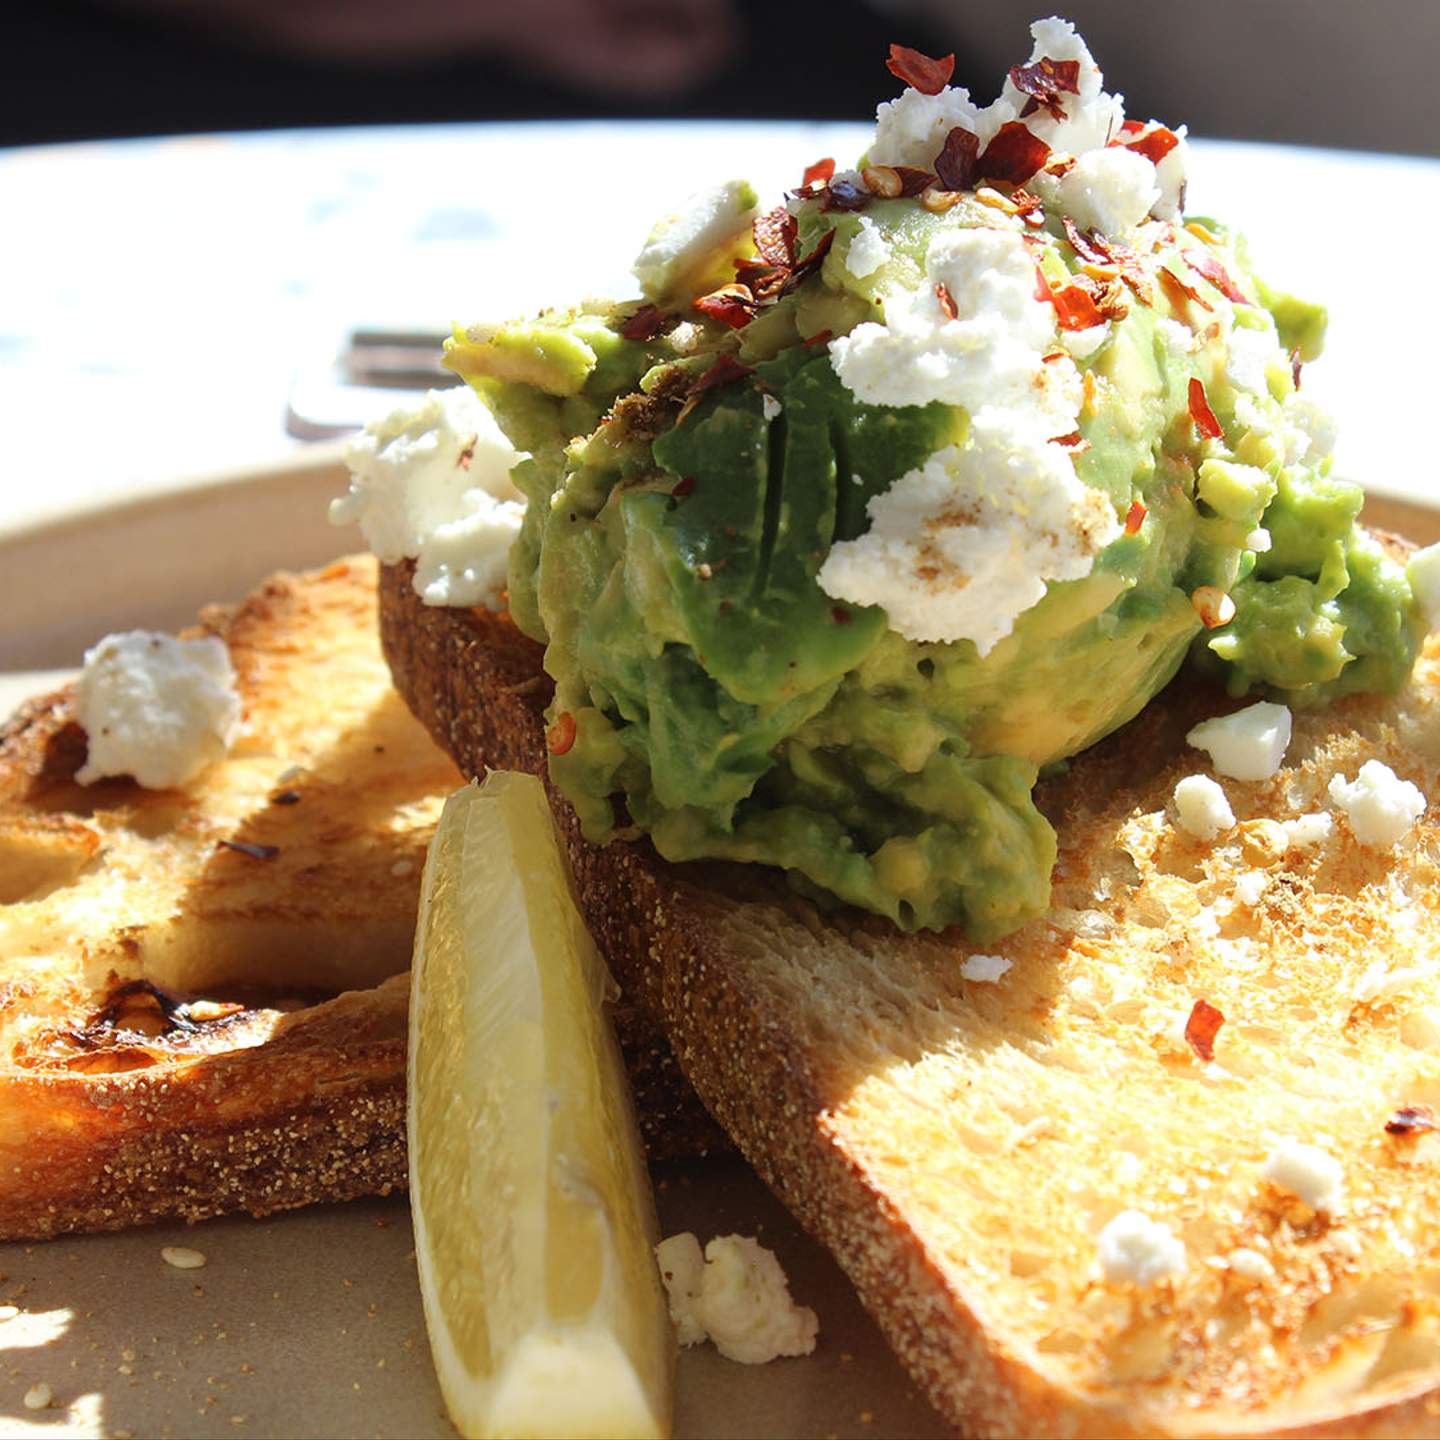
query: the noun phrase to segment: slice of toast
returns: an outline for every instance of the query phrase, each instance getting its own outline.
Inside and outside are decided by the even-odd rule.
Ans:
[[[238,607],[207,610],[201,626],[227,640],[244,704],[245,730],[228,758],[180,790],[148,791],[125,779],[78,786],[86,746],[68,690],[25,706],[0,734],[0,1239],[26,1238],[237,1210],[261,1213],[403,1186],[406,1006],[414,916],[426,846],[443,801],[462,778],[394,694],[376,635],[375,562],[366,556],[307,575],[275,577]],[[704,1149],[715,1136],[663,1048],[633,1010],[624,1026],[628,1056],[649,1110],[648,1138],[660,1154]]]
[[[1440,647],[1432,640],[1407,691],[1298,716],[1286,768],[1268,782],[1224,782],[1240,824],[1208,845],[1176,830],[1170,798],[1177,779],[1209,767],[1183,740],[1190,724],[1235,702],[1180,684],[1039,794],[1061,838],[1051,916],[991,947],[1013,965],[997,983],[969,982],[960,968],[972,949],[953,935],[904,937],[872,916],[821,916],[761,868],[667,865],[645,843],[586,846],[557,800],[587,918],[623,988],[662,1024],[693,1086],[769,1184],[842,1264],[905,1363],[939,1409],[968,1435],[1440,1435],[1440,1134],[1425,1128],[1440,1108],[1440,804],[1393,853],[1363,849],[1339,817],[1329,838],[1307,850],[1291,843],[1284,821],[1325,807],[1328,778],[1378,757],[1440,802]],[[542,685],[516,688],[528,645],[502,617],[422,606],[404,566],[382,571],[381,635],[399,690],[461,768],[539,765]],[[1096,1238],[1111,1218],[1130,1208],[1171,1227],[1187,1249],[1184,1273],[1146,1288],[1103,1281]],[[1346,1198],[1335,1216],[1315,1212],[1262,1177],[1271,1149],[1286,1136],[1323,1148],[1342,1163]],[[1223,1014],[1210,1061],[1186,1037],[1186,1020],[1199,999]]]

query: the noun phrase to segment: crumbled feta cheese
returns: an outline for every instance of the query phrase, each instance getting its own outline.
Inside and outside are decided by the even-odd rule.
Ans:
[[[398,409],[383,421],[372,423],[349,447],[346,457],[351,473],[349,493],[331,503],[329,520],[336,525],[359,523],[369,545],[383,563],[393,564],[407,557],[416,560],[414,587],[426,604],[497,608],[505,584],[509,548],[523,521],[524,500],[509,478],[513,466],[526,457],[509,443],[488,407],[466,385],[443,391],[430,391],[414,410]]]
[[[1291,846],[1303,849],[1314,847],[1328,839],[1333,830],[1333,818],[1327,811],[1308,813],[1282,822]]]
[[[1125,236],[1147,216],[1160,197],[1154,164],[1142,155],[1122,146],[1091,150],[1081,155],[1056,187],[1059,205],[1082,230],[1094,230],[1111,237]]]
[[[1252,870],[1243,873],[1235,879],[1233,888],[1235,897],[1244,905],[1252,909],[1258,904],[1269,884],[1269,878],[1263,870]]]
[[[1112,1284],[1128,1283],[1147,1286],[1167,1277],[1182,1273],[1186,1267],[1185,1245],[1166,1225],[1152,1221],[1142,1212],[1132,1209],[1120,1212],[1102,1230],[1098,1239],[1099,1260],[1105,1279]]]
[[[1289,366],[1285,354],[1280,348],[1276,332],[1272,324],[1261,329],[1235,325],[1230,329],[1226,357],[1226,376],[1234,387],[1262,397],[1269,393],[1266,370],[1273,365]]]
[[[1193,354],[1195,339],[1194,334],[1184,323],[1167,318],[1160,321],[1161,334],[1166,346],[1169,357],[1172,361],[1184,362]]]
[[[976,954],[966,958],[961,967],[960,974],[966,980],[978,983],[998,983],[1012,967],[1013,962],[1006,958],[998,955]]]
[[[663,1240],[655,1250],[680,1344],[695,1345],[708,1337],[725,1357],[746,1364],[762,1364],[778,1357],[812,1353],[819,1325],[814,1310],[794,1305],[785,1276],[775,1255],[752,1238],[735,1235],[713,1238],[705,1248],[703,1262],[697,1237],[687,1231]]]
[[[748,230],[758,213],[756,193],[748,181],[732,180],[690,196],[677,212],[660,220],[653,228],[632,269],[645,299],[656,302],[684,280],[687,272],[704,263],[709,256]]]
[[[1216,773],[1240,780],[1261,780],[1273,776],[1280,767],[1292,734],[1292,717],[1287,707],[1269,702],[1259,702],[1231,714],[1204,722],[1191,730],[1186,736],[1188,745],[1208,752]]]
[[[87,760],[75,777],[84,786],[109,776],[130,776],[145,788],[162,789],[182,785],[225,756],[240,732],[242,708],[227,648],[216,636],[185,640],[154,632],[132,631],[107,636],[86,652],[76,694],[76,715],[88,738]]]
[[[1414,552],[1407,565],[1407,576],[1416,600],[1430,630],[1440,629],[1440,542]]]
[[[1202,775],[1191,775],[1182,779],[1175,787],[1174,798],[1180,827],[1197,838],[1207,841],[1213,840],[1222,830],[1235,825],[1235,817],[1222,787],[1214,780]]]
[[[845,264],[848,272],[857,278],[866,278],[886,262],[889,254],[889,247],[879,228],[867,217],[861,217],[858,229],[846,249]]]
[[[1248,1247],[1238,1247],[1225,1256],[1225,1263],[1230,1272],[1247,1280],[1258,1283],[1274,1279],[1276,1275],[1274,1267],[1266,1256],[1258,1251]]]
[[[1179,142],[1160,162],[1156,169],[1156,185],[1160,192],[1160,198],[1153,208],[1153,213],[1162,221],[1177,222],[1182,218],[1182,204],[1185,193],[1188,165],[1187,129],[1183,125],[1172,130]]]
[[[1110,336],[1112,327],[1108,321],[1080,330],[1062,332],[1060,339],[1073,358],[1077,360],[1083,360],[1096,352]]]
[[[779,417],[783,409],[781,401],[773,395],[767,393],[762,395],[762,410],[763,418],[767,421],[772,421]]]
[[[1284,418],[1289,427],[1292,444],[1287,450],[1286,460],[1289,465],[1304,462],[1312,466],[1318,465],[1333,453],[1337,437],[1337,425],[1329,413],[1310,397],[1297,392],[1293,392],[1286,397],[1283,407]]]
[[[1425,795],[1411,782],[1402,780],[1384,763],[1372,759],[1363,763],[1355,781],[1347,781],[1340,773],[1332,777],[1328,789],[1332,802],[1346,814],[1355,837],[1364,847],[1388,849],[1403,839],[1426,808]]]
[[[1294,1195],[1317,1212],[1336,1214],[1343,1202],[1343,1170],[1339,1161],[1323,1149],[1286,1137],[1270,1152],[1262,1171],[1263,1178]]]
[[[1272,537],[1267,528],[1257,527],[1246,534],[1244,542],[1245,548],[1259,554],[1268,552],[1272,547]]]
[[[974,416],[987,406],[1021,411],[1061,423],[1061,429],[1046,428],[1046,437],[1073,429],[1081,398],[1078,376],[1070,364],[1068,376],[1058,378],[1042,359],[1056,332],[1055,308],[1037,299],[1034,262],[1020,235],[983,226],[942,231],[932,239],[926,254],[926,283],[887,306],[885,323],[868,322],[830,343],[830,353],[841,382],[865,403],[903,407],[937,401],[962,406]],[[946,286],[959,317],[950,321],[937,300],[935,285]],[[1063,378],[1074,393],[1056,393]]]
[[[913,166],[931,171],[951,129],[960,126],[978,135],[987,130],[986,139],[999,127],[981,124],[982,111],[971,101],[968,91],[959,87],[946,87],[933,97],[908,86],[895,101],[884,102],[877,108],[875,137],[867,152],[871,164],[893,166]]]
[[[868,503],[871,530],[854,540],[835,544],[817,575],[821,587],[833,598],[885,607],[891,627],[908,638],[925,641],[972,640],[982,656],[1011,631],[1017,617],[1044,597],[1048,579],[1079,579],[1090,572],[1096,552],[1121,532],[1110,500],[1077,480],[1071,458],[1061,447],[1020,439],[977,418],[966,446],[944,448]]]

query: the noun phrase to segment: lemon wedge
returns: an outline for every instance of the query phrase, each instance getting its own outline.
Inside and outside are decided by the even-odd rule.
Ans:
[[[675,1343],[651,1251],[657,1236],[652,1197],[620,1054],[601,1005],[617,992],[572,900],[566,867],[540,781],[529,775],[493,772],[483,785],[470,784],[447,800],[427,861],[419,912],[411,995],[408,1086],[409,1167],[416,1254],[429,1336],[440,1385],[454,1425],[466,1437],[660,1437],[669,1433]]]

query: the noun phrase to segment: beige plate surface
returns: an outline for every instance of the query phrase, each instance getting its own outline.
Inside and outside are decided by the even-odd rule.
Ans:
[[[263,1221],[231,1220],[26,1246],[0,1246],[0,1306],[17,1305],[21,1314],[0,1322],[0,1436],[449,1436],[427,1352],[403,1198],[313,1209]],[[239,598],[272,569],[319,564],[355,546],[357,534],[328,527],[324,503],[345,485],[336,447],[319,446],[280,466],[210,478],[43,527],[0,534],[6,613],[0,640],[1,711],[50,678],[32,673],[73,668],[89,642],[118,627],[183,625],[207,600]],[[664,1175],[659,1198],[664,1230],[755,1233],[779,1251],[798,1299],[819,1311],[822,1337],[815,1357],[754,1368],[732,1365],[708,1350],[685,1353],[679,1374],[677,1432],[679,1436],[940,1436],[944,1428],[906,1380],[829,1257],[803,1235],[745,1166],[718,1160]],[[1367,513],[1374,523],[1428,542],[1440,539],[1440,514],[1399,501],[1375,500]],[[165,1245],[189,1245],[208,1257],[200,1270],[175,1270],[160,1258]],[[22,1403],[27,1390],[42,1382],[52,1387],[54,1407],[36,1413]]]
[[[22,1313],[0,1323],[0,1436],[451,1436],[431,1370],[413,1261],[408,1206],[399,1198],[312,1209],[259,1221],[239,1219],[0,1249],[0,1306],[17,1305]],[[325,503],[345,487],[338,449],[326,444],[266,469],[211,477],[44,526],[0,533],[6,614],[0,638],[0,714],[78,664],[85,647],[107,631],[133,626],[180,627],[207,601],[239,598],[272,570],[317,565],[359,545],[358,532],[328,526]],[[941,1436],[945,1427],[913,1390],[827,1253],[802,1234],[746,1166],[724,1160],[667,1171],[658,1197],[664,1231],[757,1234],[780,1253],[797,1299],[818,1309],[822,1334],[816,1356],[758,1367],[736,1366],[707,1349],[685,1352],[677,1384],[677,1436]],[[199,1270],[175,1270],[160,1258],[166,1245],[195,1247],[208,1258]],[[42,1382],[52,1387],[54,1407],[35,1413],[22,1403],[27,1390]]]

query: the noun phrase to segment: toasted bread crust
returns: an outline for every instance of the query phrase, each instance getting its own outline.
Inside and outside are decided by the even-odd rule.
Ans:
[[[365,556],[306,575],[273,577],[238,607],[210,606],[202,628],[227,640],[245,708],[247,730],[230,758],[180,791],[146,791],[123,779],[81,788],[74,779],[87,750],[69,689],[28,703],[0,731],[0,1119],[0,1239],[26,1239],[237,1211],[261,1213],[405,1187],[405,1050],[409,955],[425,849],[441,804],[462,777],[395,696],[377,641],[375,561]],[[724,1144],[645,1018],[633,1009],[620,1017],[623,1048],[645,1110],[645,1137],[654,1155],[693,1155]]]
[[[1440,1372],[1435,1305],[1419,1273],[1440,1262],[1440,1247],[1415,1222],[1430,1210],[1433,1172],[1409,1163],[1398,1173],[1371,1095],[1440,1094],[1440,1072],[1419,1025],[1394,1042],[1364,1004],[1345,1018],[1352,950],[1360,963],[1399,901],[1383,892],[1398,862],[1359,848],[1342,825],[1323,860],[1274,851],[1275,817],[1322,807],[1325,777],[1377,754],[1440,796],[1440,654],[1431,654],[1401,701],[1358,699],[1297,723],[1297,763],[1274,781],[1243,787],[1249,819],[1226,846],[1203,847],[1164,821],[1175,780],[1204,763],[1183,741],[1189,724],[1234,703],[1199,687],[1177,689],[1039,794],[1062,836],[1053,916],[1006,943],[1015,968],[1004,987],[961,980],[962,937],[900,937],[880,920],[843,912],[823,920],[761,870],[666,865],[645,842],[594,848],[580,840],[570,808],[553,795],[587,918],[624,991],[662,1025],[689,1080],[753,1165],[843,1266],[910,1371],[950,1421],[972,1435],[1407,1435],[1440,1431]],[[402,567],[382,574],[381,630],[398,688],[463,768],[534,767],[541,757],[538,704],[496,684],[489,657],[518,654],[508,622],[421,606]],[[1190,1230],[1217,1254],[1194,1253],[1185,1282],[1144,1291],[1099,1283],[1089,1206],[1113,1215],[1125,1182],[1098,1169],[1129,1137],[1134,1115],[1170,1161],[1142,1188],[1153,1197],[1214,1190],[1215,1213],[1189,1203]],[[1224,955],[1272,954],[1273,981],[1311,1038],[1289,1042],[1304,1086],[1313,1045],[1328,1046],[1364,1098],[1357,1121],[1264,1081],[1265,1048],[1288,1038],[1265,1018],[1271,992],[1217,967],[1197,932],[1211,896],[1225,897],[1241,873],[1261,873],[1267,899],[1220,912]],[[1344,1226],[1307,1213],[1259,1178],[1264,1118],[1247,1134],[1248,1105],[1269,1106],[1276,1124],[1331,1111],[1355,1192]],[[1221,1050],[1236,1069],[1206,1066],[1179,1040],[1138,1031],[1130,998],[1094,1011],[1094,976],[1123,988],[1131,975],[1166,993],[1222,997],[1233,1018]],[[1418,925],[1429,925],[1432,826],[1425,824],[1404,864]],[[1249,1288],[1229,1277],[1223,1255],[1240,1246],[1265,1246],[1281,1275]],[[1071,1173],[1033,1137],[1088,1128],[1094,1170]],[[1013,1199],[990,1216],[1000,1232],[964,1230],[992,1182]],[[1040,1194],[1056,1186],[1056,1167],[1086,1199],[1060,1211]],[[1113,1050],[1128,1068],[1098,1085],[1086,1078]],[[1390,1360],[1377,1364],[1374,1324],[1365,1307],[1384,1314]],[[1386,1251],[1384,1226],[1402,1223],[1411,1251]],[[1345,1030],[1335,1039],[1320,996],[1334,993]],[[1236,1154],[1216,1168],[1203,1157],[1210,1136]],[[1114,1135],[1097,1120],[1114,1094]]]

